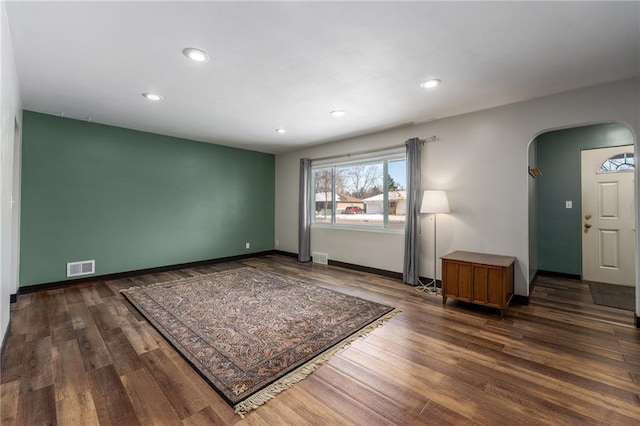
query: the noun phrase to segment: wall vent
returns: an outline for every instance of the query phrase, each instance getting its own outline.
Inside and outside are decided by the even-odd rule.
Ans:
[[[313,252],[312,255],[313,262],[316,263],[326,265],[328,264],[328,255],[327,253]]]
[[[85,275],[94,274],[95,272],[95,260],[89,260],[85,261],[72,262],[67,263],[67,277],[73,277]]]

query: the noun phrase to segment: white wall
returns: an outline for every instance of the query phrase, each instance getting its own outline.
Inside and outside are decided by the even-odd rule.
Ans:
[[[536,179],[532,177],[528,177],[529,216],[529,283],[532,282],[538,269],[538,253],[537,249],[538,245],[537,239],[538,231],[537,206]],[[537,144],[534,139],[529,145],[528,158],[528,166],[532,168],[532,169],[537,167]]]
[[[422,154],[422,189],[443,189],[448,191],[452,214],[438,216],[438,256],[458,249],[516,256],[518,260],[515,275],[515,290],[517,294],[528,295],[529,261],[528,222],[529,185],[527,168],[530,140],[544,131],[592,123],[614,121],[628,125],[637,135],[639,131],[638,79],[631,79],[499,107],[417,125],[276,155],[276,238],[279,242],[277,249],[297,253],[297,204],[299,159],[303,157],[313,158],[396,145],[412,137],[426,138],[435,134],[438,141],[426,144]],[[400,272],[402,268],[403,235],[393,234],[374,234],[358,231],[314,229],[312,233],[312,249],[328,253],[329,259]],[[429,217],[423,217],[421,241],[421,275],[433,277],[432,224]]]
[[[21,141],[20,134],[15,135],[15,125],[22,129],[21,104],[17,76],[10,33],[6,13],[6,5],[3,0],[0,4],[0,232],[0,335],[3,342],[6,334],[9,322],[10,295],[17,293],[18,284],[17,267],[19,260],[18,252],[19,238],[19,207],[20,163]]]

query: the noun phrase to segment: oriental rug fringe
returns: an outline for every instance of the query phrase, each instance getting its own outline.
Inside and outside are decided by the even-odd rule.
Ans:
[[[141,313],[241,416],[261,405],[306,377],[343,347],[373,330],[397,313],[392,307],[323,288],[305,281],[249,267],[245,267],[213,274],[121,290],[124,295]]]

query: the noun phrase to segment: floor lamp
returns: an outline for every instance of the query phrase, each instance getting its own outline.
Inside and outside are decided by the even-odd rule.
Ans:
[[[422,291],[427,291],[431,293],[437,294],[438,292],[436,276],[437,266],[436,237],[437,225],[436,223],[437,213],[449,213],[450,209],[447,195],[445,191],[441,190],[424,190],[420,213],[433,214],[434,220],[433,246],[434,248],[434,263],[433,280],[426,284],[423,284]]]

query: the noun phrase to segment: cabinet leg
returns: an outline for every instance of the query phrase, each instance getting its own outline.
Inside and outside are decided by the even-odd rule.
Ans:
[[[443,305],[446,304],[447,298],[447,297],[443,295]]]

